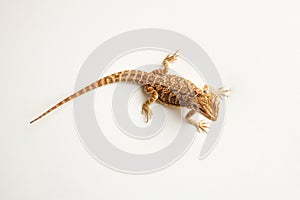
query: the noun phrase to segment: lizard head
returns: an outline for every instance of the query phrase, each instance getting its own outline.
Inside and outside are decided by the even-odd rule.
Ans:
[[[210,120],[215,121],[217,120],[219,111],[219,100],[218,96],[214,93],[209,91],[209,89],[208,85],[205,85],[202,90],[199,91],[196,97],[193,105],[193,109],[201,114]]]

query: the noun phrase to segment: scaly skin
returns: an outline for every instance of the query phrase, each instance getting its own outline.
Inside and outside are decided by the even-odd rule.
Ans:
[[[206,122],[202,120],[197,122],[190,118],[197,112],[209,119],[213,121],[217,120],[219,109],[219,101],[223,96],[227,96],[228,90],[222,88],[218,89],[215,89],[206,85],[201,89],[190,81],[182,77],[176,75],[168,74],[168,66],[178,58],[177,50],[173,55],[169,55],[164,59],[163,64],[164,68],[155,70],[151,72],[146,72],[138,70],[127,70],[115,73],[100,79],[66,98],[29,123],[32,123],[43,117],[52,111],[69,101],[92,90],[105,85],[117,82],[127,82],[141,85],[146,93],[151,96],[144,102],[142,109],[142,113],[146,115],[146,122],[148,122],[152,115],[150,105],[156,101],[166,106],[179,107],[186,107],[190,110],[185,117],[187,121],[195,126],[198,131],[202,131],[206,133],[208,126]]]

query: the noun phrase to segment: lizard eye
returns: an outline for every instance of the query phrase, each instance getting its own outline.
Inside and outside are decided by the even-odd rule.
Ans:
[[[203,93],[206,94],[208,94],[209,88],[210,87],[206,84],[207,85],[204,85],[203,89]]]

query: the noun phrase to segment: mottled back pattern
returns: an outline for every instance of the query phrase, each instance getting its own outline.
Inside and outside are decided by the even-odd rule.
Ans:
[[[157,75],[157,77],[155,81],[151,84],[150,84],[158,93],[158,102],[164,104],[164,105],[168,105],[176,107],[190,107],[192,101],[193,101],[197,94],[196,89],[197,91],[197,88],[193,83],[188,80],[183,78],[176,75],[169,75],[169,74],[164,76],[162,75]]]

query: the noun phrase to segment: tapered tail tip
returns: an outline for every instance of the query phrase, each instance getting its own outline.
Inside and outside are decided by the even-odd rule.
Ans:
[[[29,122],[31,124],[37,120],[38,119],[35,119]]]

